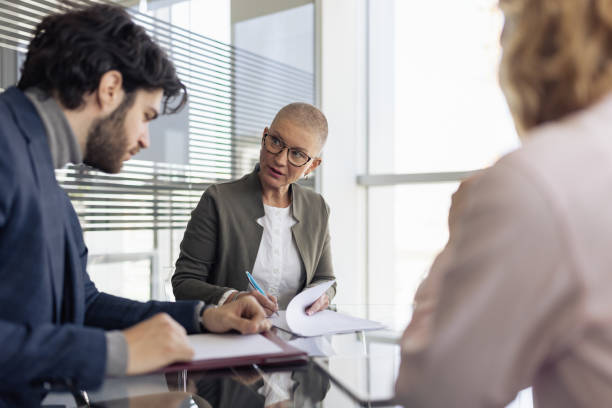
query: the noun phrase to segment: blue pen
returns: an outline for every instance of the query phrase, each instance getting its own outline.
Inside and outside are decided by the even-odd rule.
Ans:
[[[250,284],[262,295],[267,297],[264,291],[263,290],[256,281],[252,275],[249,271],[245,271],[246,274]],[[274,313],[277,314],[277,312]]]
[[[266,296],[265,292],[263,290],[258,284],[255,280],[253,276],[251,275],[249,271],[245,271],[245,272],[250,283],[258,292],[265,296]]]

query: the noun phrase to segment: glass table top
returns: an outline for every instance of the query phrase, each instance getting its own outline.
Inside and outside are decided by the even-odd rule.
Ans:
[[[380,402],[392,394],[393,381],[399,366],[399,348],[396,343],[399,333],[391,331],[373,331],[327,336],[310,340],[317,347],[309,347],[311,356],[306,364],[282,367],[262,367],[255,365],[218,370],[198,371],[185,370],[170,373],[107,379],[101,389],[87,394],[90,406],[95,407],[304,407],[334,407],[393,406],[390,402]],[[45,405],[75,407],[74,398],[67,394],[52,394],[44,401]],[[278,332],[288,341],[296,339],[285,333]]]

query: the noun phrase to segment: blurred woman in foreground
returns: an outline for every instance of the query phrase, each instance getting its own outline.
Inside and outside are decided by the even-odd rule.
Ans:
[[[504,51],[499,76],[524,147],[507,155],[456,192],[451,210],[449,240],[417,294],[414,316],[402,339],[402,363],[396,389],[398,400],[407,406],[502,407],[509,403],[521,389],[532,386],[536,407],[608,407],[612,397],[612,213],[612,0],[501,0],[500,6],[506,16],[501,42]]]

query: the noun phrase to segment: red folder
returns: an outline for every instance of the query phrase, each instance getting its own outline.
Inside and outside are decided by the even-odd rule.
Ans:
[[[265,337],[280,347],[282,351],[277,353],[259,354],[255,353],[251,355],[236,357],[211,359],[174,363],[158,371],[159,372],[170,372],[184,370],[196,371],[201,370],[207,370],[232,367],[245,366],[256,364],[264,366],[299,365],[308,363],[308,356],[306,352],[290,345],[275,334],[269,331],[261,334]]]

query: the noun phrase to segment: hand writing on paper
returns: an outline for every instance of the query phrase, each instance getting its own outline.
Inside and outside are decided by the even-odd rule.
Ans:
[[[253,296],[243,296],[236,300],[216,308],[206,309],[202,316],[202,322],[206,329],[212,332],[225,332],[233,329],[239,331],[243,334],[248,334],[262,332],[268,330],[271,326],[271,322],[266,319],[266,315],[264,310]]]
[[[154,370],[177,361],[186,361],[192,359],[194,352],[188,341],[185,329],[168,315],[164,313],[160,313],[123,331],[128,348],[127,375],[140,374]]]
[[[322,310],[326,309],[329,305],[329,299],[328,294],[324,293],[311,305],[306,310],[306,314],[310,316]]]
[[[278,311],[278,302],[276,297],[268,294],[265,296],[260,293],[256,290],[252,290],[249,292],[239,292],[236,296],[237,299],[247,296],[251,296],[255,298],[264,309],[267,317]]]

